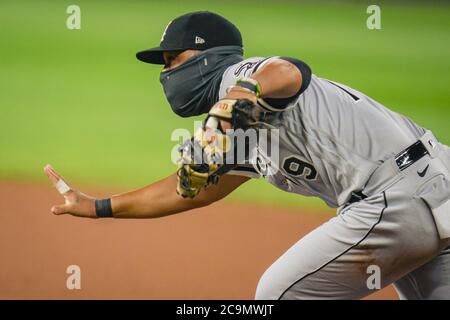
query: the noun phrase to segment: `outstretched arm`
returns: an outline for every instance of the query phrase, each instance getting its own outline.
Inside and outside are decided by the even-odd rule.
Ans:
[[[222,176],[217,185],[210,185],[199,193],[198,196],[192,199],[188,198],[183,198],[176,193],[177,177],[175,173],[161,180],[140,189],[125,193],[111,196],[111,204],[114,218],[155,218],[178,213],[192,209],[206,206],[223,198],[249,179],[247,177],[228,175]],[[64,193],[65,204],[52,206],[51,210],[55,215],[66,214],[82,217],[96,218],[95,207],[95,198],[73,189],[69,186],[70,190]],[[65,181],[51,166],[47,166],[43,169],[51,181],[56,185],[60,180]],[[70,186],[66,181],[65,183]]]

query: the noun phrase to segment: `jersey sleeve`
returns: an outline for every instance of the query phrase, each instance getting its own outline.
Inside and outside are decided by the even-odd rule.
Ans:
[[[262,57],[253,57],[244,60],[234,65],[233,65],[226,69],[222,77],[222,80],[219,89],[219,99],[223,99],[226,95],[227,89],[231,86],[236,84],[237,80],[246,77],[250,77],[253,73],[256,66],[266,59]]]
[[[296,100],[299,96],[301,94],[307,89],[311,81],[312,72],[309,66],[304,62],[295,58],[286,57],[282,56],[274,56],[276,57],[271,57],[263,59],[257,64],[256,64],[254,70],[253,68],[253,73],[257,71],[260,67],[274,59],[279,59],[287,61],[295,65],[300,72],[302,76],[302,84],[300,88],[293,96],[286,98],[264,98],[264,101],[270,105],[276,108],[282,109],[292,102]]]
[[[237,80],[245,77],[249,77],[266,64],[276,59],[280,59],[285,60],[293,64],[298,68],[302,75],[302,84],[298,92],[291,97],[285,98],[264,98],[264,101],[270,105],[278,109],[282,109],[298,98],[308,87],[310,83],[312,75],[312,72],[309,66],[304,62],[298,59],[289,57],[279,56],[272,56],[270,57],[254,57],[246,59],[228,68],[224,73],[219,90],[219,99],[223,99],[226,95],[227,90],[230,86],[235,85]]]

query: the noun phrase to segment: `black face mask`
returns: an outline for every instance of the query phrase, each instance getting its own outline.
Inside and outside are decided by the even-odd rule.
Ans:
[[[163,86],[166,97],[173,111],[178,115],[182,117],[189,117],[198,115],[208,112],[211,106],[218,101],[219,88],[224,71],[230,66],[243,60],[242,56],[243,52],[242,48],[238,46],[222,46],[205,50],[200,54],[188,60],[180,66],[160,74],[160,81]]]

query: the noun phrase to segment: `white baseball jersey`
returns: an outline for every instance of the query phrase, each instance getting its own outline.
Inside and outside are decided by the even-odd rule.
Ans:
[[[415,142],[426,131],[407,118],[388,109],[364,94],[344,85],[312,75],[310,85],[296,99],[289,103],[287,110],[281,113],[271,124],[279,129],[279,159],[275,161],[259,150],[251,161],[253,168],[248,166],[240,166],[229,173],[256,176],[256,172],[270,183],[283,190],[308,196],[316,196],[322,199],[331,207],[337,207],[346,204],[352,192],[362,190],[365,183],[379,164]],[[225,72],[220,86],[219,99],[225,98],[227,88],[235,83],[237,79],[250,76],[258,67],[274,58],[265,59],[260,57],[253,57],[229,67]]]
[[[304,195],[321,197],[330,207],[341,207],[336,216],[298,241],[268,268],[259,281],[255,297],[259,299],[359,299],[374,291],[368,284],[368,267],[377,266],[381,269],[381,288],[393,282],[401,299],[447,299],[450,294],[450,273],[447,267],[450,260],[450,238],[438,228],[448,224],[450,204],[449,196],[450,148],[437,142],[432,134],[405,117],[389,110],[369,97],[347,86],[311,75],[311,79],[296,98],[283,100],[287,108],[270,122],[279,132],[278,156],[268,152],[259,139],[249,165],[241,165],[229,174],[262,176],[273,185],[286,191]],[[228,68],[225,72],[220,86],[219,97],[224,98],[227,88],[242,77],[248,77],[260,66],[271,59],[250,58]],[[420,139],[427,148],[427,154],[401,172],[394,156]],[[362,192],[369,197],[346,206],[353,192]],[[309,80],[309,71],[303,78]]]

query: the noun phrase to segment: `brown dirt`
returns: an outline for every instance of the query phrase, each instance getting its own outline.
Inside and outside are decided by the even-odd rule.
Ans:
[[[82,219],[69,216],[54,216],[49,211],[50,206],[60,202],[60,197],[51,186],[7,181],[0,182],[0,299],[252,299],[259,277],[271,263],[301,237],[331,217],[333,212],[319,213],[306,210],[224,203],[178,215],[155,220],[120,220],[108,219],[98,220]],[[67,290],[66,285],[66,267],[74,264],[81,267],[81,290]],[[372,295],[372,299],[397,299],[397,295],[391,286]]]

